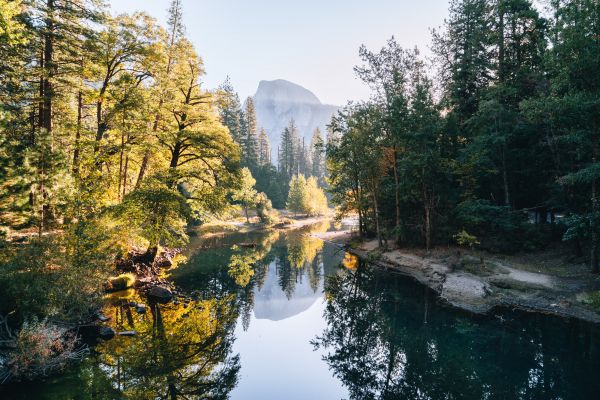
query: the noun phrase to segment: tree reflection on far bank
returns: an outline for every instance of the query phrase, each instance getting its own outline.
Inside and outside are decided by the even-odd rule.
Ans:
[[[571,322],[540,315],[500,312],[496,316],[484,317],[473,316],[439,304],[431,292],[407,278],[373,270],[361,264],[356,268],[347,268],[327,278],[326,289],[327,306],[324,315],[328,327],[313,343],[317,349],[325,352],[324,358],[335,375],[348,389],[351,399],[386,399],[411,398],[444,399],[453,398],[476,399],[570,399],[591,398],[600,391],[599,381],[581,370],[596,371],[600,366],[600,349],[592,345],[591,337],[599,335],[598,328],[576,321]]]

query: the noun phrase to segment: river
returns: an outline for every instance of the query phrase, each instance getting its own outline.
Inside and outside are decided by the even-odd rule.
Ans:
[[[331,244],[309,236],[309,232],[333,229],[328,221],[297,231],[218,235],[207,238],[193,238],[186,252],[187,260],[170,272],[170,278],[188,299],[150,307],[146,314],[138,314],[128,302],[146,302],[134,290],[108,296],[105,311],[116,331],[137,331],[136,337],[120,336],[97,345],[85,362],[62,375],[43,382],[14,385],[0,395],[4,399],[265,399],[600,399],[600,330],[598,326],[541,315],[501,309],[486,316],[471,315],[442,303],[433,292],[409,278],[370,267]]]

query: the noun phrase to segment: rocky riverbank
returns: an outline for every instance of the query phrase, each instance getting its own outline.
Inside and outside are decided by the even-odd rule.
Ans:
[[[600,293],[600,277],[588,273],[585,265],[561,263],[552,252],[529,255],[526,263],[518,262],[516,258],[497,256],[455,248],[439,249],[428,254],[424,252],[398,249],[383,251],[377,248],[377,241],[352,243],[353,238],[349,231],[341,231],[313,235],[322,239],[342,246],[349,252],[364,260],[381,268],[409,276],[436,291],[443,300],[456,307],[475,313],[487,313],[495,308],[502,307],[521,309],[527,311],[551,314],[567,318],[575,318],[594,323],[600,323],[600,307],[595,299]],[[545,257],[553,260],[545,263]]]

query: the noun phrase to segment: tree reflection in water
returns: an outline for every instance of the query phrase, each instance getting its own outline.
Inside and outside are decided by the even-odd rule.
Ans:
[[[234,298],[230,296],[220,299],[203,300],[186,304],[150,305],[150,313],[139,317],[132,308],[122,304],[113,306],[111,313],[115,321],[117,330],[136,330],[138,334],[133,337],[119,337],[101,344],[97,348],[101,368],[122,396],[128,399],[176,399],[180,398],[197,399],[224,399],[236,384],[239,367],[239,358],[230,354],[233,341],[233,332],[237,315]]]
[[[584,371],[597,371],[600,366],[600,349],[593,346],[592,336],[598,337],[598,328],[579,322],[569,322],[553,318],[530,314],[504,313],[489,317],[475,317],[438,304],[430,291],[406,278],[375,271],[360,265],[355,269],[347,268],[328,278],[326,284],[327,307],[324,314],[328,327],[313,343],[315,348],[325,352],[324,358],[337,378],[347,387],[352,399],[569,399],[594,398],[600,391],[599,381]]]

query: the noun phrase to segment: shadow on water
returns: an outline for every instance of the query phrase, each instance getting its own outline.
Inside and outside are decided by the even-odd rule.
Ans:
[[[324,232],[333,228],[326,222],[317,226],[289,232],[267,231],[193,239],[187,252],[188,260],[171,272],[171,279],[188,297],[169,304],[149,305],[146,313],[138,314],[130,302],[145,302],[136,291],[116,293],[107,298],[105,311],[117,331],[137,331],[135,336],[119,336],[109,341],[99,343],[86,361],[64,375],[46,381],[12,386],[0,394],[1,399],[225,399],[235,393],[236,398],[253,398],[240,383],[248,348],[259,348],[265,344],[250,338],[265,336],[268,330],[296,320],[302,326],[313,324],[312,345],[321,368],[317,372],[298,366],[305,376],[279,375],[279,386],[290,387],[317,374],[331,374],[340,387],[341,398],[360,399],[599,399],[600,380],[593,378],[600,368],[599,327],[579,322],[503,310],[488,316],[476,316],[456,310],[440,303],[434,293],[408,278],[370,268],[340,249],[304,234],[314,230]],[[302,348],[302,343],[293,343],[295,332],[284,332],[284,340],[289,340],[290,351],[284,355],[286,364],[301,364],[304,360],[295,349]],[[257,374],[264,393],[270,393],[270,377],[281,371],[283,365],[273,363],[262,367],[265,376]],[[315,322],[307,311],[324,302],[323,316]],[[245,346],[237,347],[233,344],[250,330],[251,325],[256,332],[244,338]]]

